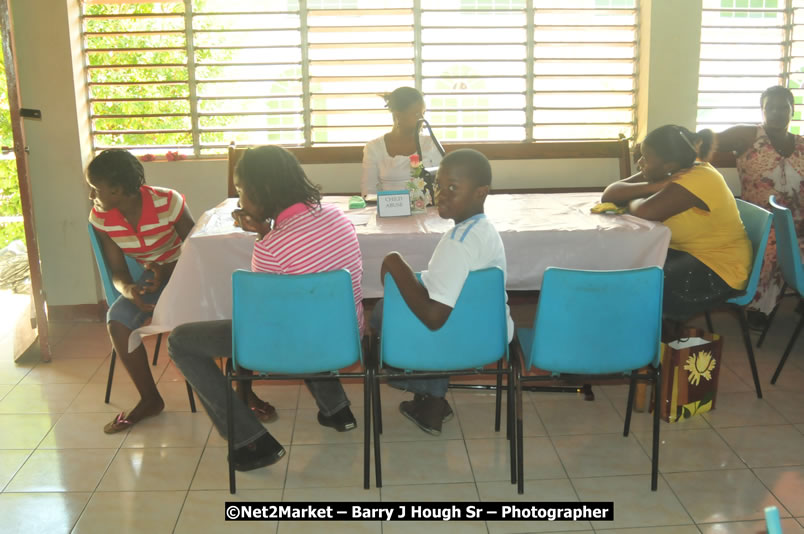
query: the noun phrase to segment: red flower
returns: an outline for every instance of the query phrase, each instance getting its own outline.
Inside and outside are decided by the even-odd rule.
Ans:
[[[410,162],[412,167],[416,167],[420,165],[420,160],[418,154],[412,154],[410,157]]]
[[[176,161],[186,159],[185,155],[181,154],[177,151],[168,151],[165,156],[168,161]]]
[[[150,154],[145,154],[140,157],[140,160],[143,161],[148,162],[156,160],[154,155],[149,153]]]

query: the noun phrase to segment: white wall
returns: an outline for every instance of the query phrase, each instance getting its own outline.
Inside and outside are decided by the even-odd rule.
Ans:
[[[41,256],[44,288],[49,305],[98,302],[95,268],[87,235],[87,216],[90,206],[82,172],[89,154],[86,107],[79,108],[79,100],[87,101],[85,96],[76,90],[75,80],[81,80],[84,74],[73,65],[81,66],[80,43],[75,37],[78,21],[77,0],[11,0],[22,107],[41,109],[42,120],[25,119],[24,123],[30,154],[29,159],[35,219]]]
[[[638,95],[638,135],[641,139],[650,131],[665,124],[671,123],[694,129],[696,125],[699,58],[700,54],[701,0],[641,1]]]
[[[97,284],[92,254],[87,237],[86,220],[90,206],[83,173],[90,157],[89,133],[79,37],[78,0],[12,0],[12,5],[23,106],[42,109],[42,121],[25,120],[25,127],[31,149],[30,162],[37,230],[39,234],[45,291],[50,305],[71,305],[99,302],[101,294]],[[701,7],[699,0],[642,0],[638,112],[640,137],[648,130],[669,122],[695,127]],[[493,161],[494,186],[501,188],[595,186],[608,184],[619,176],[618,164],[612,160]],[[186,160],[175,162],[153,162],[145,164],[147,183],[178,189],[185,194],[195,217],[225,197],[227,165],[225,160]],[[304,167],[312,181],[322,185],[325,193],[359,191],[360,164],[339,164],[335,165],[312,165]]]

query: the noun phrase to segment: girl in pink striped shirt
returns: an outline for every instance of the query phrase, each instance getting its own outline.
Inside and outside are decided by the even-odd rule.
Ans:
[[[232,214],[236,221],[244,230],[258,233],[252,257],[252,270],[291,275],[347,269],[351,276],[358,320],[362,327],[363,312],[360,282],[362,275],[362,260],[356,233],[352,224],[337,207],[321,203],[320,192],[307,178],[300,164],[291,153],[281,147],[268,146],[247,150],[237,166],[234,182],[240,198],[240,208]],[[231,319],[185,324],[173,330],[168,341],[169,355],[198,394],[215,426],[223,437],[228,437],[225,411],[228,383],[215,362],[216,357],[232,355],[232,324]],[[283,446],[269,434],[240,399],[235,397],[232,410],[235,431],[233,465],[236,470],[250,470],[276,463],[286,454]],[[324,377],[305,381],[317,403],[319,424],[343,432],[356,428],[357,424],[342,386],[336,378]],[[270,339],[266,339],[266,350],[271,350]]]

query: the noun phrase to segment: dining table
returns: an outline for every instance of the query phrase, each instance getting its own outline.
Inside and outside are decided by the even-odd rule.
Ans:
[[[627,214],[594,214],[589,210],[599,202],[599,193],[553,193],[549,194],[490,194],[483,209],[500,234],[506,251],[507,269],[506,289],[510,291],[531,291],[540,289],[544,270],[550,266],[592,270],[610,270],[664,265],[671,231],[661,223],[649,221]],[[237,198],[228,198],[203,214],[182,246],[181,254],[173,273],[155,307],[151,323],[135,331],[129,342],[131,350],[139,344],[142,336],[170,331],[180,324],[207,320],[230,319],[232,315],[231,274],[238,269],[250,269],[256,234],[244,231],[235,225],[231,214],[237,207]],[[380,298],[383,293],[380,271],[383,258],[392,251],[399,252],[415,271],[425,270],[440,237],[454,225],[453,221],[440,218],[436,207],[429,207],[425,212],[401,217],[378,217],[376,206],[371,204],[359,209],[349,209],[350,196],[324,196],[322,202],[338,205],[354,225],[361,250],[363,267],[362,288],[364,299]]]

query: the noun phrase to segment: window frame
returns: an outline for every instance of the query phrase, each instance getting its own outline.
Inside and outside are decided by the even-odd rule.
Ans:
[[[90,87],[104,83],[92,81],[90,74],[93,70],[101,69],[110,65],[89,65],[89,54],[94,52],[120,50],[111,48],[105,49],[88,47],[87,35],[94,33],[86,30],[86,19],[115,18],[115,15],[87,15],[82,5],[80,17],[82,54],[87,92],[88,116],[90,123],[90,135],[93,154],[112,146],[98,144],[96,136],[107,134],[132,133],[154,134],[163,133],[182,133],[191,135],[193,144],[150,145],[114,145],[114,147],[141,150],[153,148],[153,152],[161,154],[164,150],[193,151],[185,157],[196,159],[218,159],[225,156],[229,142],[217,143],[201,143],[201,134],[206,131],[229,131],[224,128],[203,129],[198,118],[211,114],[200,110],[200,100],[223,100],[231,97],[212,96],[200,97],[198,93],[198,83],[215,83],[197,80],[196,70],[210,65],[195,60],[195,35],[196,31],[193,27],[193,18],[199,16],[243,14],[266,14],[289,13],[299,16],[299,28],[281,28],[300,32],[300,51],[302,119],[300,130],[302,134],[302,144],[278,143],[283,146],[303,149],[307,151],[319,148],[338,146],[361,146],[363,143],[350,143],[336,144],[316,143],[313,138],[313,112],[310,69],[310,44],[308,38],[308,9],[306,1],[300,0],[297,11],[279,11],[267,9],[263,12],[194,12],[192,0],[151,0],[155,3],[168,3],[183,4],[184,12],[173,17],[184,19],[184,30],[172,33],[184,33],[184,47],[155,48],[142,50],[182,50],[186,55],[186,62],[179,64],[152,64],[158,66],[185,68],[187,72],[187,79],[175,82],[187,86],[187,97],[143,98],[93,98]],[[603,7],[582,7],[566,8],[579,11],[597,11],[634,13],[634,26],[602,25],[602,27],[633,28],[634,41],[626,43],[634,47],[633,58],[600,58],[600,61],[632,61],[633,69],[630,74],[589,74],[590,77],[598,76],[631,79],[631,88],[627,90],[613,89],[609,91],[579,88],[569,92],[630,94],[631,98],[630,106],[595,105],[573,108],[578,111],[589,110],[618,109],[630,112],[632,121],[626,123],[614,122],[567,123],[535,121],[535,112],[545,109],[559,111],[571,108],[548,107],[544,109],[534,103],[534,97],[545,90],[535,89],[535,79],[542,77],[558,77],[551,74],[535,75],[536,28],[540,26],[535,19],[539,11],[556,11],[561,9],[553,7],[547,8],[536,6],[537,0],[525,0],[523,9],[506,9],[505,11],[524,12],[526,21],[525,30],[525,56],[511,61],[523,61],[525,65],[525,75],[516,77],[523,79],[525,87],[523,91],[513,91],[504,94],[524,95],[524,122],[520,125],[500,125],[506,127],[515,126],[524,128],[525,134],[524,139],[508,141],[488,140],[457,140],[459,144],[473,143],[486,144],[520,144],[593,141],[606,139],[596,137],[582,138],[550,139],[544,138],[534,139],[535,126],[585,125],[629,125],[631,132],[630,140],[637,136],[637,100],[639,69],[640,13],[640,0],[634,0],[634,7],[611,5]],[[177,113],[104,115],[95,113],[93,104],[108,101],[128,101],[137,102],[149,100],[167,101],[172,100],[187,102],[190,113]],[[172,116],[189,116],[190,129],[172,130],[100,130],[95,127],[95,120],[103,119]],[[413,56],[414,74],[411,78],[412,85],[421,91],[424,79],[435,79],[439,77],[423,75],[423,65],[429,61],[422,57],[422,30],[436,27],[422,25],[422,15],[429,11],[442,12],[446,9],[422,9],[422,0],[413,0],[412,8],[378,8],[365,11],[377,11],[410,10],[413,17]],[[106,0],[81,0],[82,4],[123,3],[137,3],[138,0],[122,0],[118,2]],[[213,113],[210,115],[243,116],[255,113],[233,111],[224,113]],[[451,93],[450,96],[493,95],[493,91],[474,93]],[[231,98],[272,98],[266,94]],[[519,111],[520,108],[490,109],[485,111]],[[220,154],[202,154],[205,149],[221,150]],[[259,114],[288,114],[284,111],[262,112]],[[423,94],[445,96],[449,93],[429,92]],[[247,127],[235,127],[231,131],[248,131]],[[164,83],[165,82],[127,82],[134,84]],[[271,127],[267,126],[258,131],[270,131]],[[468,123],[464,127],[483,127]],[[576,74],[565,74],[564,77],[581,76]],[[124,14],[116,17],[125,18],[133,16]],[[493,79],[499,76],[487,76],[483,79]],[[248,80],[226,80],[230,83]],[[466,60],[456,57],[456,63]],[[239,48],[236,46],[227,46],[222,48]],[[568,24],[559,27],[570,27],[574,25]],[[226,63],[226,65],[238,65],[238,63]],[[431,109],[435,112],[447,110]],[[511,76],[499,75],[505,79]],[[265,48],[261,47],[241,47],[246,48]],[[284,131],[293,128],[280,128]],[[132,31],[125,34],[137,34]],[[146,17],[156,15],[140,15]],[[484,111],[473,109],[469,111]],[[558,61],[548,59],[544,61]]]
[[[780,47],[782,53],[778,57],[780,68],[776,76],[778,85],[791,89],[797,99],[804,95],[804,83],[799,87],[790,87],[791,79],[796,74],[804,74],[803,72],[796,73],[792,71],[792,65],[795,59],[804,60],[804,55],[794,55],[795,43],[804,46],[804,39],[795,39],[796,28],[804,32],[804,21],[797,22],[796,14],[804,14],[804,4],[799,0],[779,0],[780,8],[723,7],[718,8],[702,6],[702,13],[761,13],[770,12],[782,14],[783,24],[767,27],[783,30],[782,38],[776,42],[751,41],[739,43],[749,45],[771,45]],[[699,71],[696,108],[696,129],[714,127],[715,131],[721,131],[747,122],[727,122],[720,120],[701,120],[700,114],[701,110],[719,109],[724,110],[759,110],[759,99],[751,105],[701,105],[701,95],[725,93],[759,94],[765,89],[729,89],[728,91],[715,89],[700,89],[701,80],[705,78],[770,78],[772,74],[702,74]],[[702,51],[699,55],[699,64],[705,61],[724,62],[753,62],[770,61],[777,58],[704,58]],[[714,45],[727,46],[735,43],[704,40],[703,33],[706,28],[719,28],[740,29],[740,26],[705,25],[702,19],[700,45]],[[794,116],[790,125],[791,129],[800,128],[802,121]],[[804,82],[804,75],[800,77]]]

